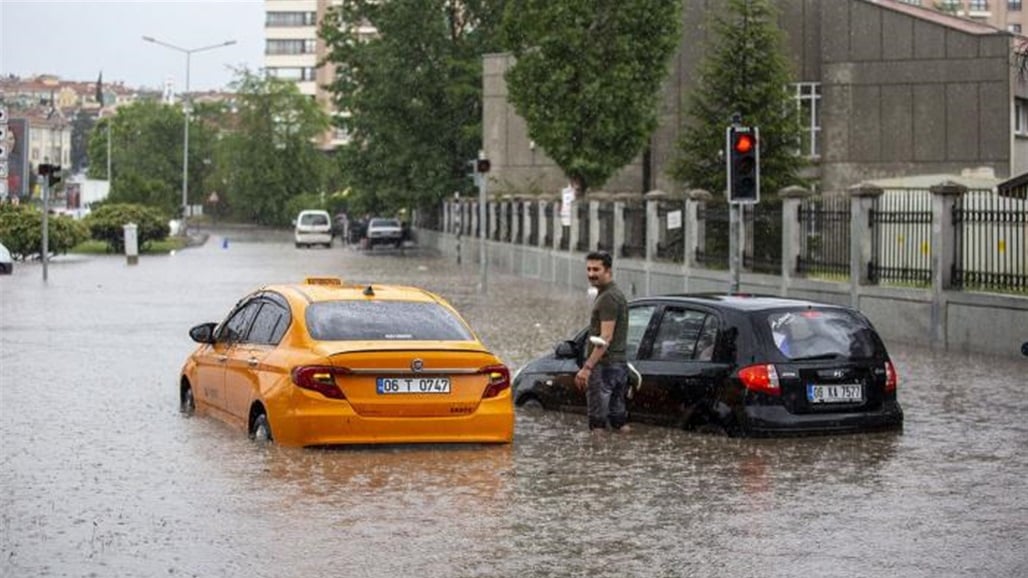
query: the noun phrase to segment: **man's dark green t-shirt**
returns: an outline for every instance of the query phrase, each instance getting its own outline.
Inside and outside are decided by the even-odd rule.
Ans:
[[[594,302],[591,314],[589,335],[600,336],[600,327],[601,321],[616,321],[612,339],[600,362],[626,362],[626,350],[628,323],[628,312],[627,299],[615,283],[612,282],[605,287],[601,288]],[[594,346],[589,345],[589,354]]]

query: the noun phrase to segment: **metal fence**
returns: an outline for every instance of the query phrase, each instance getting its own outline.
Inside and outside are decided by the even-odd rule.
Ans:
[[[576,251],[583,252],[589,251],[589,229],[590,225],[589,212],[589,202],[578,202],[573,205],[573,208],[576,212],[578,219],[578,234],[574,246]]]
[[[953,209],[955,257],[952,275],[953,288],[1028,293],[1028,252],[1026,248],[1028,233],[1028,200],[1000,196],[988,190],[973,190],[960,197]]]
[[[869,219],[872,235],[872,258],[868,266],[868,278],[873,283],[886,282],[927,287],[931,282],[931,237],[932,217],[930,192],[925,189],[886,189],[883,194],[874,200]]]
[[[614,248],[614,219],[615,213],[613,203],[599,203],[597,217],[598,218],[599,234],[597,249],[613,254]]]
[[[704,203],[699,206],[698,213],[698,219],[704,222],[704,236],[697,249],[696,259],[697,263],[708,268],[725,270],[729,268],[729,245],[730,219],[729,206],[725,203]]]
[[[752,240],[752,246],[747,246],[743,255],[743,267],[758,273],[781,274],[782,258],[782,203],[769,201],[753,205],[743,211],[746,226],[753,231]]]
[[[660,201],[657,206],[658,222],[658,231],[656,253],[656,260],[680,263],[684,261],[684,229],[682,225],[682,202],[676,202]],[[677,226],[673,228],[669,227],[669,216],[677,211]]]
[[[644,258],[646,254],[645,240],[646,236],[646,209],[645,204],[638,202],[625,203],[624,212],[625,239],[619,255],[624,258]]]
[[[850,237],[851,201],[849,197],[818,197],[805,200],[799,207],[797,217],[800,228],[800,250],[795,267],[798,274],[809,276],[821,276],[833,278],[848,278],[850,271]]]

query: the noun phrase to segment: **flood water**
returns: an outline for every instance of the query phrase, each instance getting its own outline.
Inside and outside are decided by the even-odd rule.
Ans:
[[[414,446],[316,450],[255,446],[244,433],[207,418],[184,418],[177,413],[177,373],[193,345],[186,334],[191,325],[220,319],[243,294],[266,283],[297,281],[308,275],[334,275],[351,281],[416,284],[443,295],[461,311],[488,345],[514,369],[587,322],[587,296],[537,282],[490,274],[488,296],[477,294],[478,268],[417,250],[361,252],[344,248],[296,250],[286,236],[229,234],[170,256],[143,256],[135,267],[116,256],[64,257],[51,264],[46,285],[39,264],[17,264],[14,276],[0,277],[0,576],[347,576],[368,577],[661,576],[1028,576],[1028,360],[940,353],[887,342],[900,376],[899,395],[907,416],[904,432],[776,440],[737,439],[640,425],[628,436],[590,437],[582,415],[519,413],[511,446]]]

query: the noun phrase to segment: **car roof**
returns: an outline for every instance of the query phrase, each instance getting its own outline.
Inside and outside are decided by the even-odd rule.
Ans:
[[[263,287],[261,291],[274,291],[290,298],[300,298],[309,304],[328,301],[359,301],[378,300],[418,302],[441,302],[439,297],[423,289],[411,286],[367,284],[346,284],[341,279],[330,277],[311,277],[300,283],[273,284]]]
[[[668,294],[637,298],[631,302],[635,303],[650,302],[654,301],[688,303],[742,312],[749,312],[782,309],[787,308],[819,308],[852,309],[846,306],[812,300],[764,295],[712,293],[693,293],[689,294]]]

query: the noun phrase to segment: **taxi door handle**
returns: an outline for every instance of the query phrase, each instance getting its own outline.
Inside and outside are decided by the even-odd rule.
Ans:
[[[255,357],[250,357],[248,360],[248,365],[251,367],[257,367],[259,363],[259,360]]]
[[[217,358],[219,362],[224,363],[227,361],[227,355],[219,355]]]

